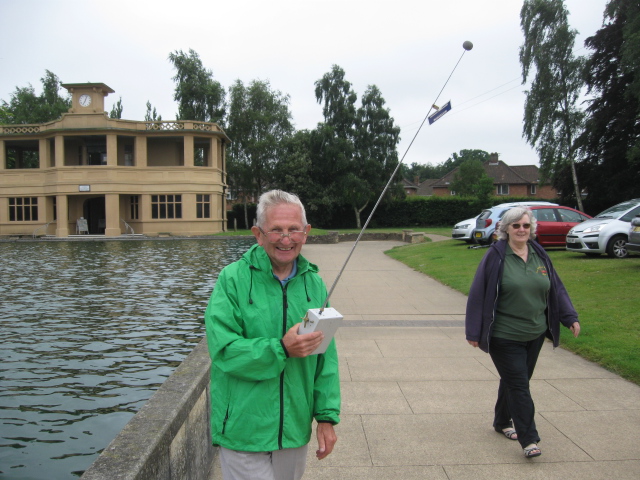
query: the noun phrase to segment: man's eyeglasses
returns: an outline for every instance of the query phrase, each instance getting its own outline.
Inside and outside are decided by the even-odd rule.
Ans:
[[[282,240],[287,236],[292,243],[298,243],[302,242],[307,234],[305,231],[291,231],[287,233],[279,232],[275,231],[265,232],[259,227],[260,232],[265,235],[270,243],[277,243]]]
[[[530,229],[531,225],[530,223],[526,223],[522,224],[518,223],[514,223],[510,225],[517,230],[521,228],[522,227],[526,230]]]

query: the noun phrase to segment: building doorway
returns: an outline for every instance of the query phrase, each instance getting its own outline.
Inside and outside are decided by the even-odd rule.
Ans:
[[[86,199],[83,205],[83,211],[84,217],[87,221],[88,225],[89,234],[96,235],[104,235],[106,226],[105,200],[104,197],[95,197],[97,198]]]

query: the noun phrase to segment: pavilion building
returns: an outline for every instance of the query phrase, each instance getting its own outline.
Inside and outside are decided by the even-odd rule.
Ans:
[[[135,121],[109,118],[104,109],[104,98],[115,91],[103,83],[62,84],[72,95],[72,108],[55,121],[33,125],[0,125],[0,237],[23,236],[27,235],[65,237],[76,235],[103,235],[107,237],[135,234],[148,235],[202,236],[224,231],[226,222],[226,178],[225,149],[230,140],[217,123],[186,120],[172,121]]]

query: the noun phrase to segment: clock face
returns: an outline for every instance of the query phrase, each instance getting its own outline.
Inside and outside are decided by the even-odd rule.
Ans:
[[[90,105],[91,103],[91,97],[88,95],[84,94],[79,97],[79,104],[84,107],[86,107]]]

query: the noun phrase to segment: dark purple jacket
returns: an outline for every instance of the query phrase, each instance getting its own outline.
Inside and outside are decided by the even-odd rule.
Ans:
[[[491,337],[495,311],[496,310],[504,264],[507,241],[501,240],[491,245],[479,265],[472,284],[468,298],[466,312],[466,340],[479,342],[479,348],[486,352],[489,352],[489,341]],[[559,345],[560,322],[568,328],[578,320],[578,315],[572,304],[564,285],[557,274],[547,253],[537,242],[528,242],[545,264],[550,280],[550,288],[546,313],[547,317],[547,329],[546,336],[552,340],[555,348]]]

